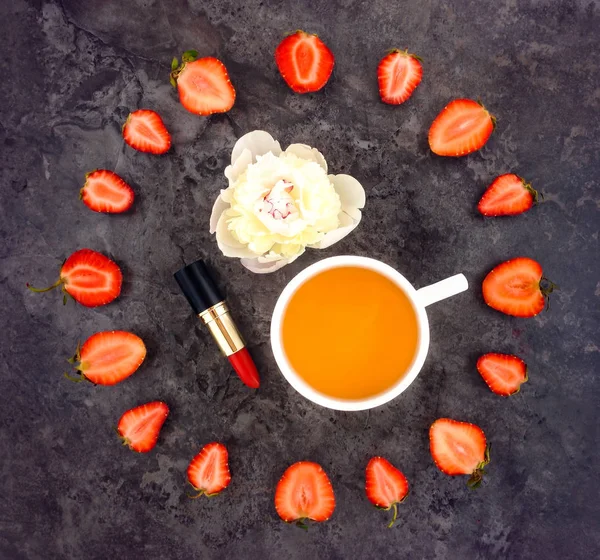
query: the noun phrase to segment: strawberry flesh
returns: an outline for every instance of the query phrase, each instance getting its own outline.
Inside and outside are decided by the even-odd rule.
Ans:
[[[378,80],[380,97],[383,102],[389,104],[398,105],[406,101],[412,94],[421,81],[422,77],[422,66],[420,61],[415,55],[397,50],[393,50],[380,61],[378,68]]]
[[[165,153],[170,149],[171,143],[171,137],[161,117],[155,111],[142,109],[131,113],[128,117],[123,129],[123,136],[126,143],[130,146],[138,151],[155,154],[161,154]]]
[[[161,429],[169,413],[169,408],[164,402],[158,401],[154,401],[129,410],[123,414],[118,425],[117,430],[123,441],[123,444],[128,446],[131,450],[142,453],[149,452],[156,444]]]
[[[469,99],[458,99],[452,101],[441,111],[432,124],[429,131],[429,144],[432,151],[441,156],[452,156],[456,157],[466,155],[482,148],[489,138],[495,126],[495,120],[481,104]]]
[[[67,294],[71,296],[78,302],[87,307],[95,307],[112,302],[120,293],[122,281],[122,274],[120,269],[112,260],[98,252],[88,249],[82,249],[72,254],[65,262],[61,268],[60,277],[53,285],[47,288],[40,289],[27,285],[30,290],[36,292],[45,292],[60,286],[65,295],[62,303],[66,303]]]
[[[70,361],[77,362],[74,366],[81,377],[97,385],[115,385],[135,373],[146,357],[146,348],[141,338],[132,333],[124,331],[107,331],[97,333],[88,338],[81,348]]]
[[[319,522],[329,519],[335,508],[335,498],[331,483],[324,470],[315,462],[299,462],[290,466],[284,473],[277,486],[275,496],[275,507],[279,516],[285,521],[289,523],[296,521],[299,526],[305,528],[304,520],[309,519]]]
[[[501,216],[518,215],[528,210],[537,202],[538,194],[532,187],[521,178],[514,174],[505,174],[495,178],[483,195],[478,205],[478,209],[481,214],[485,216]]]
[[[518,317],[532,317],[538,314],[544,309],[547,296],[558,287],[549,281],[547,287],[542,288],[541,283],[543,279],[541,266],[535,260],[525,257],[520,257],[502,263],[493,269],[485,278],[482,285],[483,297],[486,303],[491,307],[506,314]]]
[[[318,91],[326,85],[333,70],[335,62],[334,55],[321,39],[315,35],[308,34],[302,31],[298,31],[283,39],[275,51],[275,60],[282,77],[293,91],[301,94]]]
[[[219,493],[229,485],[231,478],[228,463],[228,453],[226,447],[220,443],[215,442],[205,445],[199,453],[193,458],[188,467],[187,473],[188,479],[192,486],[199,492],[197,496],[206,495],[209,497]]]
[[[450,475],[471,475],[468,485],[474,488],[480,485],[484,474],[483,467],[489,463],[489,451],[486,444],[486,439],[482,429],[475,425],[446,418],[442,418],[435,421],[430,428],[430,452],[437,467],[444,473]]]
[[[121,213],[126,211],[132,206],[134,199],[134,193],[132,189],[122,178],[112,171],[106,170],[97,170],[86,175],[86,181],[80,192],[80,197],[84,203],[92,210],[96,212],[109,213]]]
[[[216,113],[223,113],[229,111],[233,106],[237,95],[231,82],[225,65],[218,59],[211,57],[201,58],[201,59],[183,62],[181,67],[172,72],[172,77],[176,82],[181,104],[189,111],[195,114],[206,116]]]
[[[404,474],[385,459],[381,457],[373,457],[369,462],[366,468],[366,493],[367,497],[372,504],[379,508],[389,510],[393,505],[394,511],[393,520],[388,524],[388,528],[393,526],[397,517],[397,503],[403,502],[408,493],[408,482]]]
[[[480,374],[492,392],[502,396],[509,396],[519,391],[522,383],[528,381],[527,372],[527,367],[524,361],[517,356],[497,353],[488,353],[480,357],[477,362],[477,368]]]

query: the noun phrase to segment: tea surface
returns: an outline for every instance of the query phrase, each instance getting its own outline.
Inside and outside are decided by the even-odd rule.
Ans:
[[[418,338],[418,328],[416,314],[410,301],[403,291],[390,280],[376,272],[365,268],[348,266],[327,270],[308,280],[293,295],[284,314],[282,325],[283,347],[289,362],[300,377],[316,390],[328,396],[347,399],[359,399],[377,395],[396,383],[406,373],[416,353]]]

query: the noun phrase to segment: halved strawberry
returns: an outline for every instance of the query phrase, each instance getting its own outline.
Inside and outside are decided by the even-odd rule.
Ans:
[[[287,523],[295,522],[300,528],[307,528],[306,521],[308,519],[319,522],[328,520],[335,508],[335,498],[331,483],[324,470],[317,463],[301,461],[291,465],[284,473],[277,486],[275,496],[275,507],[279,516]]]
[[[387,527],[391,529],[397,518],[397,504],[403,502],[408,494],[408,482],[404,474],[385,459],[378,456],[371,458],[366,468],[366,491],[367,497],[371,503],[380,509],[389,510],[393,505],[394,511],[393,517]]]
[[[228,111],[233,107],[236,96],[236,92],[231,82],[225,65],[219,60],[213,57],[208,57],[197,59],[198,53],[194,50],[183,52],[181,66],[176,58],[172,60],[170,79],[172,85],[178,89],[180,101],[187,110],[195,114],[206,116],[216,113],[223,113]]]
[[[471,423],[461,422],[447,418],[442,418],[435,421],[430,428],[430,452],[437,467],[447,475],[471,475],[467,483],[470,488],[477,488],[481,483],[485,473],[484,468],[490,461],[489,448],[486,444],[486,439],[482,429]]]
[[[538,192],[534,190],[530,184],[520,177],[514,174],[505,174],[496,178],[489,186],[478,203],[478,211],[485,216],[504,216],[520,214],[530,209],[538,200]]]
[[[519,391],[521,384],[528,380],[527,371],[527,367],[524,361],[517,356],[497,353],[488,353],[480,357],[477,362],[477,368],[480,374],[493,393],[503,396],[509,396]]]
[[[412,94],[421,81],[423,72],[420,58],[414,54],[410,54],[407,50],[403,51],[396,49],[389,52],[380,62],[377,71],[380,97],[383,102],[389,104],[398,105],[406,101]]]
[[[42,289],[35,288],[27,283],[27,287],[34,292],[45,292],[60,286],[63,293],[63,303],[66,304],[67,294],[71,296],[78,302],[87,307],[94,307],[110,303],[120,294],[122,279],[122,274],[117,264],[107,257],[95,251],[88,249],[81,249],[72,254],[64,263],[61,268],[59,278],[53,285]]]
[[[161,429],[169,413],[169,407],[163,402],[159,401],[155,401],[134,408],[129,410],[122,415],[118,424],[117,431],[123,441],[123,445],[127,445],[131,450],[142,453],[149,452],[156,444]]]
[[[170,149],[171,143],[171,137],[161,117],[154,111],[145,109],[141,109],[130,113],[122,129],[124,139],[127,144],[138,151],[155,154],[164,154]]]
[[[478,150],[486,143],[495,127],[495,119],[480,103],[467,99],[458,99],[450,102],[439,114],[431,125],[428,138],[431,150],[439,156],[462,156]]]
[[[188,467],[187,473],[188,479],[191,484],[198,493],[194,498],[204,495],[211,497],[219,493],[229,485],[231,478],[228,463],[228,453],[226,447],[220,443],[215,442],[205,445],[201,450],[192,460]]]
[[[108,170],[99,169],[87,174],[85,183],[83,187],[80,191],[80,199],[92,210],[96,212],[109,213],[121,213],[126,211],[132,206],[134,199],[134,191],[120,176],[113,172]]]
[[[317,35],[311,34],[299,30],[284,38],[277,47],[275,53],[275,61],[283,78],[291,89],[297,93],[306,93],[318,91],[325,86],[333,70],[335,61],[333,53]]]
[[[75,368],[79,377],[74,380],[87,380],[98,385],[115,385],[130,376],[137,370],[144,360],[146,355],[146,348],[141,338],[132,333],[124,331],[108,331],[97,333],[89,337],[82,346],[77,348],[76,354],[68,360]],[[70,379],[70,375],[64,374]]]
[[[532,317],[540,313],[546,305],[546,301],[553,290],[559,288],[555,284],[543,277],[541,265],[532,259],[525,257],[519,257],[502,263],[494,268],[485,278],[482,285],[483,297],[486,303],[491,307],[506,314],[518,317]]]

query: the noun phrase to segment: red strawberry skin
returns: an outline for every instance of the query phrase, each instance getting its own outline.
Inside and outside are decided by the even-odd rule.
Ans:
[[[287,84],[294,92],[301,94],[315,92],[323,88],[328,81],[334,68],[335,60],[333,53],[319,37],[304,32],[300,30],[283,39],[275,50],[275,60],[280,73]]]
[[[467,99],[457,99],[450,102],[439,114],[431,125],[428,136],[430,148],[435,154],[442,156],[460,157],[469,154],[482,148],[490,137],[495,127],[495,118],[480,104],[475,101]]]
[[[112,171],[100,169],[92,172],[86,175],[86,181],[80,192],[80,198],[92,211],[103,213],[121,213],[130,209],[134,200],[134,191],[121,177]]]
[[[120,294],[122,282],[122,274],[117,264],[107,257],[90,249],[81,249],[72,254],[65,262],[61,268],[59,279],[50,287],[41,289],[35,288],[28,284],[27,287],[34,292],[45,292],[60,286],[64,294],[63,303],[66,303],[67,294],[71,296],[79,303],[87,307],[96,307],[110,303]]]
[[[538,194],[529,184],[520,177],[514,174],[505,174],[496,178],[490,185],[481,198],[478,205],[478,211],[485,216],[508,216],[521,214],[529,210],[537,202]]]
[[[123,136],[126,143],[136,150],[143,152],[155,154],[164,154],[171,148],[171,137],[160,115],[154,111],[145,109],[141,109],[133,112],[129,115],[126,122],[123,127]]]
[[[142,453],[148,452],[155,447],[160,431],[169,413],[169,408],[164,402],[158,401],[154,401],[131,409],[124,413],[117,426],[117,430],[123,441],[131,450]]]
[[[87,339],[74,358],[78,363],[75,367],[82,377],[97,385],[114,385],[133,375],[144,361],[146,354],[146,348],[141,338],[132,333],[124,331],[106,331],[94,334]]]
[[[319,464],[311,462],[301,461],[290,466],[284,473],[277,486],[275,496],[275,507],[279,516],[285,521],[289,523],[300,520],[302,526],[303,520],[308,519],[319,522],[328,520],[335,510],[335,499],[331,483],[325,472]]]
[[[184,108],[197,115],[206,116],[217,113],[227,112],[233,107],[236,97],[236,92],[231,82],[226,68],[223,62],[213,57],[207,57],[182,63],[181,69],[176,72],[176,80],[180,101]]]
[[[393,50],[380,61],[378,68],[378,80],[380,97],[383,102],[388,104],[397,105],[404,103],[412,94],[421,81],[423,72],[422,65],[420,61],[416,55],[410,54],[406,51]]]
[[[477,362],[477,368],[480,374],[492,392],[501,396],[507,397],[519,391],[522,383],[528,381],[527,367],[524,361],[517,356],[497,353],[488,353],[480,357]]]
[[[482,284],[483,298],[490,307],[509,315],[525,318],[532,317],[540,313],[544,309],[547,297],[556,286],[551,283],[549,288],[542,288],[540,284],[543,278],[543,271],[541,265],[534,260],[526,257],[520,257],[504,262],[497,266],[487,275]]]
[[[200,452],[193,458],[188,467],[187,476],[190,483],[199,493],[210,497],[219,493],[223,490],[230,484],[231,478],[228,463],[228,453],[227,448],[222,444],[215,441],[204,446]]]

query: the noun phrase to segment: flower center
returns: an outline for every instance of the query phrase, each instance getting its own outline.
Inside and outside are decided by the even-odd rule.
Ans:
[[[284,220],[293,214],[299,213],[294,203],[291,193],[294,188],[293,184],[285,180],[279,180],[274,186],[263,198],[263,202],[259,212],[267,212],[274,220]]]

